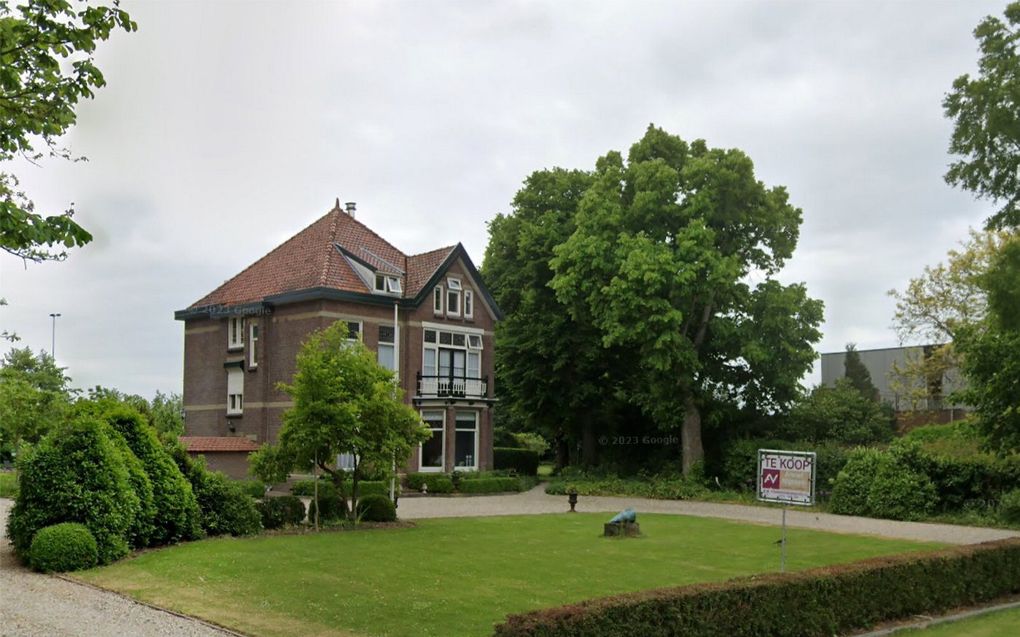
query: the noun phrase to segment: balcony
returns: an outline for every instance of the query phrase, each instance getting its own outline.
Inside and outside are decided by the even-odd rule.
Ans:
[[[488,399],[488,376],[480,377],[455,376],[451,375],[424,375],[418,371],[416,398],[449,398]]]

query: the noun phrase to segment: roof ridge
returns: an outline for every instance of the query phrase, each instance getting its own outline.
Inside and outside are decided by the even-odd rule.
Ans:
[[[338,215],[341,213],[337,206],[335,207],[326,214],[333,214],[328,235],[328,244],[319,279],[319,284],[325,286],[328,276],[330,263],[336,250],[331,248],[336,244],[336,234],[338,226]]]
[[[279,244],[230,278],[225,281],[210,292],[204,295],[189,307],[193,307],[199,302],[207,298],[212,297],[218,292],[250,270],[251,270],[274,254],[282,249],[332,213],[338,210],[334,207],[329,210],[325,214],[320,216],[286,240]]]
[[[451,245],[438,248],[415,254],[407,255],[406,254],[407,258],[419,257],[422,256],[442,251],[449,251],[455,249],[459,243]]]

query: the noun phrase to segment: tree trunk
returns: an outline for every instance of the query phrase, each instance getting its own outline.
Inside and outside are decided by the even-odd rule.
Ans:
[[[555,435],[556,455],[556,470],[561,470],[567,466],[569,462],[569,444],[566,434],[561,430]]]
[[[584,417],[582,437],[582,464],[586,466],[594,466],[597,462],[597,442],[594,429],[590,415],[586,414]]]
[[[682,456],[682,471],[685,476],[689,475],[693,466],[697,463],[703,461],[704,453],[702,442],[701,419],[700,411],[693,398],[689,396],[685,401],[685,414],[681,432]]]

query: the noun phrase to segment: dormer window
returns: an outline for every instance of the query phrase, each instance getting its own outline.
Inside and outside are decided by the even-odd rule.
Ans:
[[[461,311],[461,283],[459,279],[448,278],[447,281],[448,290],[447,291],[447,315],[452,316],[459,316]]]
[[[375,276],[375,290],[381,292],[400,294],[402,289],[399,277],[378,273]]]

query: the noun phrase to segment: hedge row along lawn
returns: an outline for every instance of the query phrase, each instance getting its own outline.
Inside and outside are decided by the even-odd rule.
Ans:
[[[144,554],[107,567],[76,574],[87,582],[253,635],[340,634],[371,635],[490,635],[507,614],[636,590],[720,580],[778,569],[779,528],[710,519],[650,514],[638,515],[644,538],[610,539],[599,537],[608,514],[556,514],[529,516],[421,520],[412,528],[198,541]],[[868,557],[928,549],[938,545],[791,529],[788,562],[791,569],[854,561]]]

